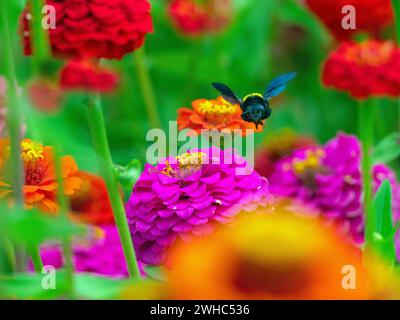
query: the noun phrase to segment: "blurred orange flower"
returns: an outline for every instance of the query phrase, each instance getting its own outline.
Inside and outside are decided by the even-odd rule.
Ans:
[[[261,211],[241,216],[232,228],[225,228],[207,238],[202,238],[189,243],[181,243],[172,249],[169,264],[172,268],[169,272],[172,297],[178,299],[366,299],[371,297],[371,288],[366,270],[362,267],[360,250],[344,241],[333,229],[323,226],[320,221],[284,213],[277,209],[277,215],[268,215]],[[349,289],[352,280],[349,270],[355,270],[355,288]]]
[[[188,129],[192,129],[198,134],[200,134],[202,129],[206,129],[210,130],[215,129],[220,131],[224,129],[228,129],[233,130],[238,129],[242,130],[242,135],[246,136],[246,129],[251,129],[255,131],[262,132],[262,126],[258,126],[258,131],[253,123],[245,122],[241,117],[242,112],[239,106],[231,104],[219,96],[217,99],[213,100],[199,99],[192,102],[193,109],[183,108],[178,109],[178,117],[177,121],[179,130]]]
[[[82,186],[71,198],[72,217],[77,220],[96,225],[106,225],[114,223],[113,213],[107,190],[104,180],[100,177],[87,172],[80,171],[77,175],[82,181]]]
[[[45,146],[25,138],[21,143],[21,155],[23,160],[25,179],[23,187],[23,191],[25,199],[25,204],[27,208],[36,207],[46,212],[51,213],[57,212],[59,207],[57,203],[57,179],[55,171],[54,156],[53,148],[49,146]],[[64,184],[64,194],[70,196],[81,186],[81,179],[77,176],[78,168],[74,159],[70,156],[61,157],[62,177]],[[13,193],[13,187],[10,183],[10,176],[9,167],[6,163],[0,170],[0,198]],[[6,160],[7,162],[9,152],[6,147]],[[3,141],[2,144],[7,146],[7,142]]]
[[[232,17],[232,4],[231,0],[206,0],[201,2],[194,0],[172,0],[168,7],[168,13],[173,23],[179,31],[188,36],[197,36],[209,33],[215,33],[224,29],[229,23]]]

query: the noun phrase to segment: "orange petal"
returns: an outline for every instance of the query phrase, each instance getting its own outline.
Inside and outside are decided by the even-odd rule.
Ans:
[[[38,191],[39,190],[39,186],[31,185],[24,185],[23,188],[23,192],[26,193],[34,193]]]
[[[82,179],[81,179],[77,177],[71,177],[64,180],[64,191],[65,195],[71,195],[78,189],[79,189],[82,183]]]
[[[61,158],[62,167],[62,171],[63,177],[67,177],[78,172],[78,168],[77,164],[72,156],[65,156]]]

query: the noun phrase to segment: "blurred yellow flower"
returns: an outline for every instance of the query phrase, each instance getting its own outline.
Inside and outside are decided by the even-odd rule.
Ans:
[[[306,218],[286,213],[278,207],[275,214],[269,215],[261,211],[241,216],[233,227],[221,229],[209,237],[199,239],[191,243],[181,243],[172,250],[169,263],[171,267],[169,274],[171,282],[170,294],[174,299],[367,299],[373,296],[367,272],[362,265],[360,250],[343,240],[333,229],[322,225],[319,220]]]

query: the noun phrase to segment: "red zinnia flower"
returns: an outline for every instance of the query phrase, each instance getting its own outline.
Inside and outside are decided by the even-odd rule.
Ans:
[[[101,68],[97,65],[89,61],[74,60],[67,63],[61,71],[60,80],[61,85],[64,89],[71,90],[84,90],[106,92],[114,90],[118,82],[118,78],[117,75],[108,70]]]
[[[71,202],[72,216],[78,220],[97,225],[108,225],[114,223],[113,213],[105,183],[101,177],[85,172],[80,172],[76,175],[82,180],[82,186],[71,198]]]
[[[232,7],[231,0],[206,0],[201,2],[194,0],[172,0],[168,9],[169,14],[175,26],[183,33],[187,35],[197,36],[206,33],[218,32],[228,24],[231,18],[232,12]]]
[[[36,79],[29,83],[28,87],[28,91],[30,99],[34,106],[38,109],[44,111],[52,111],[57,109],[61,104],[63,96],[63,92],[60,88],[58,84],[50,80],[44,78],[42,79]]]
[[[393,13],[390,0],[354,0],[350,1],[346,0],[305,0],[311,10],[319,17],[326,26],[338,40],[350,39],[355,32],[368,32],[376,35],[381,29],[389,25],[393,22]],[[342,8],[348,5],[352,5],[356,10],[356,29],[345,30],[342,26],[342,21],[346,14],[342,13]]]
[[[349,92],[353,96],[359,98],[366,98],[370,96],[390,96],[395,97],[400,94],[400,49],[395,46],[392,42],[382,42],[371,40],[360,43],[347,42],[342,44],[339,49],[332,53],[325,64],[323,72],[323,81],[325,85]]]
[[[152,21],[150,13],[150,5],[148,0],[47,0],[46,3],[55,7],[56,11],[56,29],[49,29],[52,49],[54,54],[59,56],[78,57],[114,58],[120,59],[126,54],[142,46],[146,34],[153,31]],[[24,40],[25,54],[30,55],[32,51],[30,40],[29,23],[32,18],[27,7],[23,14],[22,23]]]

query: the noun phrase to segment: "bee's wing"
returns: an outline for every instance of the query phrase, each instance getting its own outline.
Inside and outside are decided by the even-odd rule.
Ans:
[[[291,72],[277,77],[273,80],[271,82],[266,89],[264,94],[264,98],[266,99],[270,99],[270,98],[278,95],[286,89],[287,83],[293,79],[297,76],[297,72]]]
[[[223,84],[219,83],[212,83],[212,85],[216,90],[220,92],[224,99],[230,103],[235,104],[239,104],[243,103],[241,101],[229,87]]]

